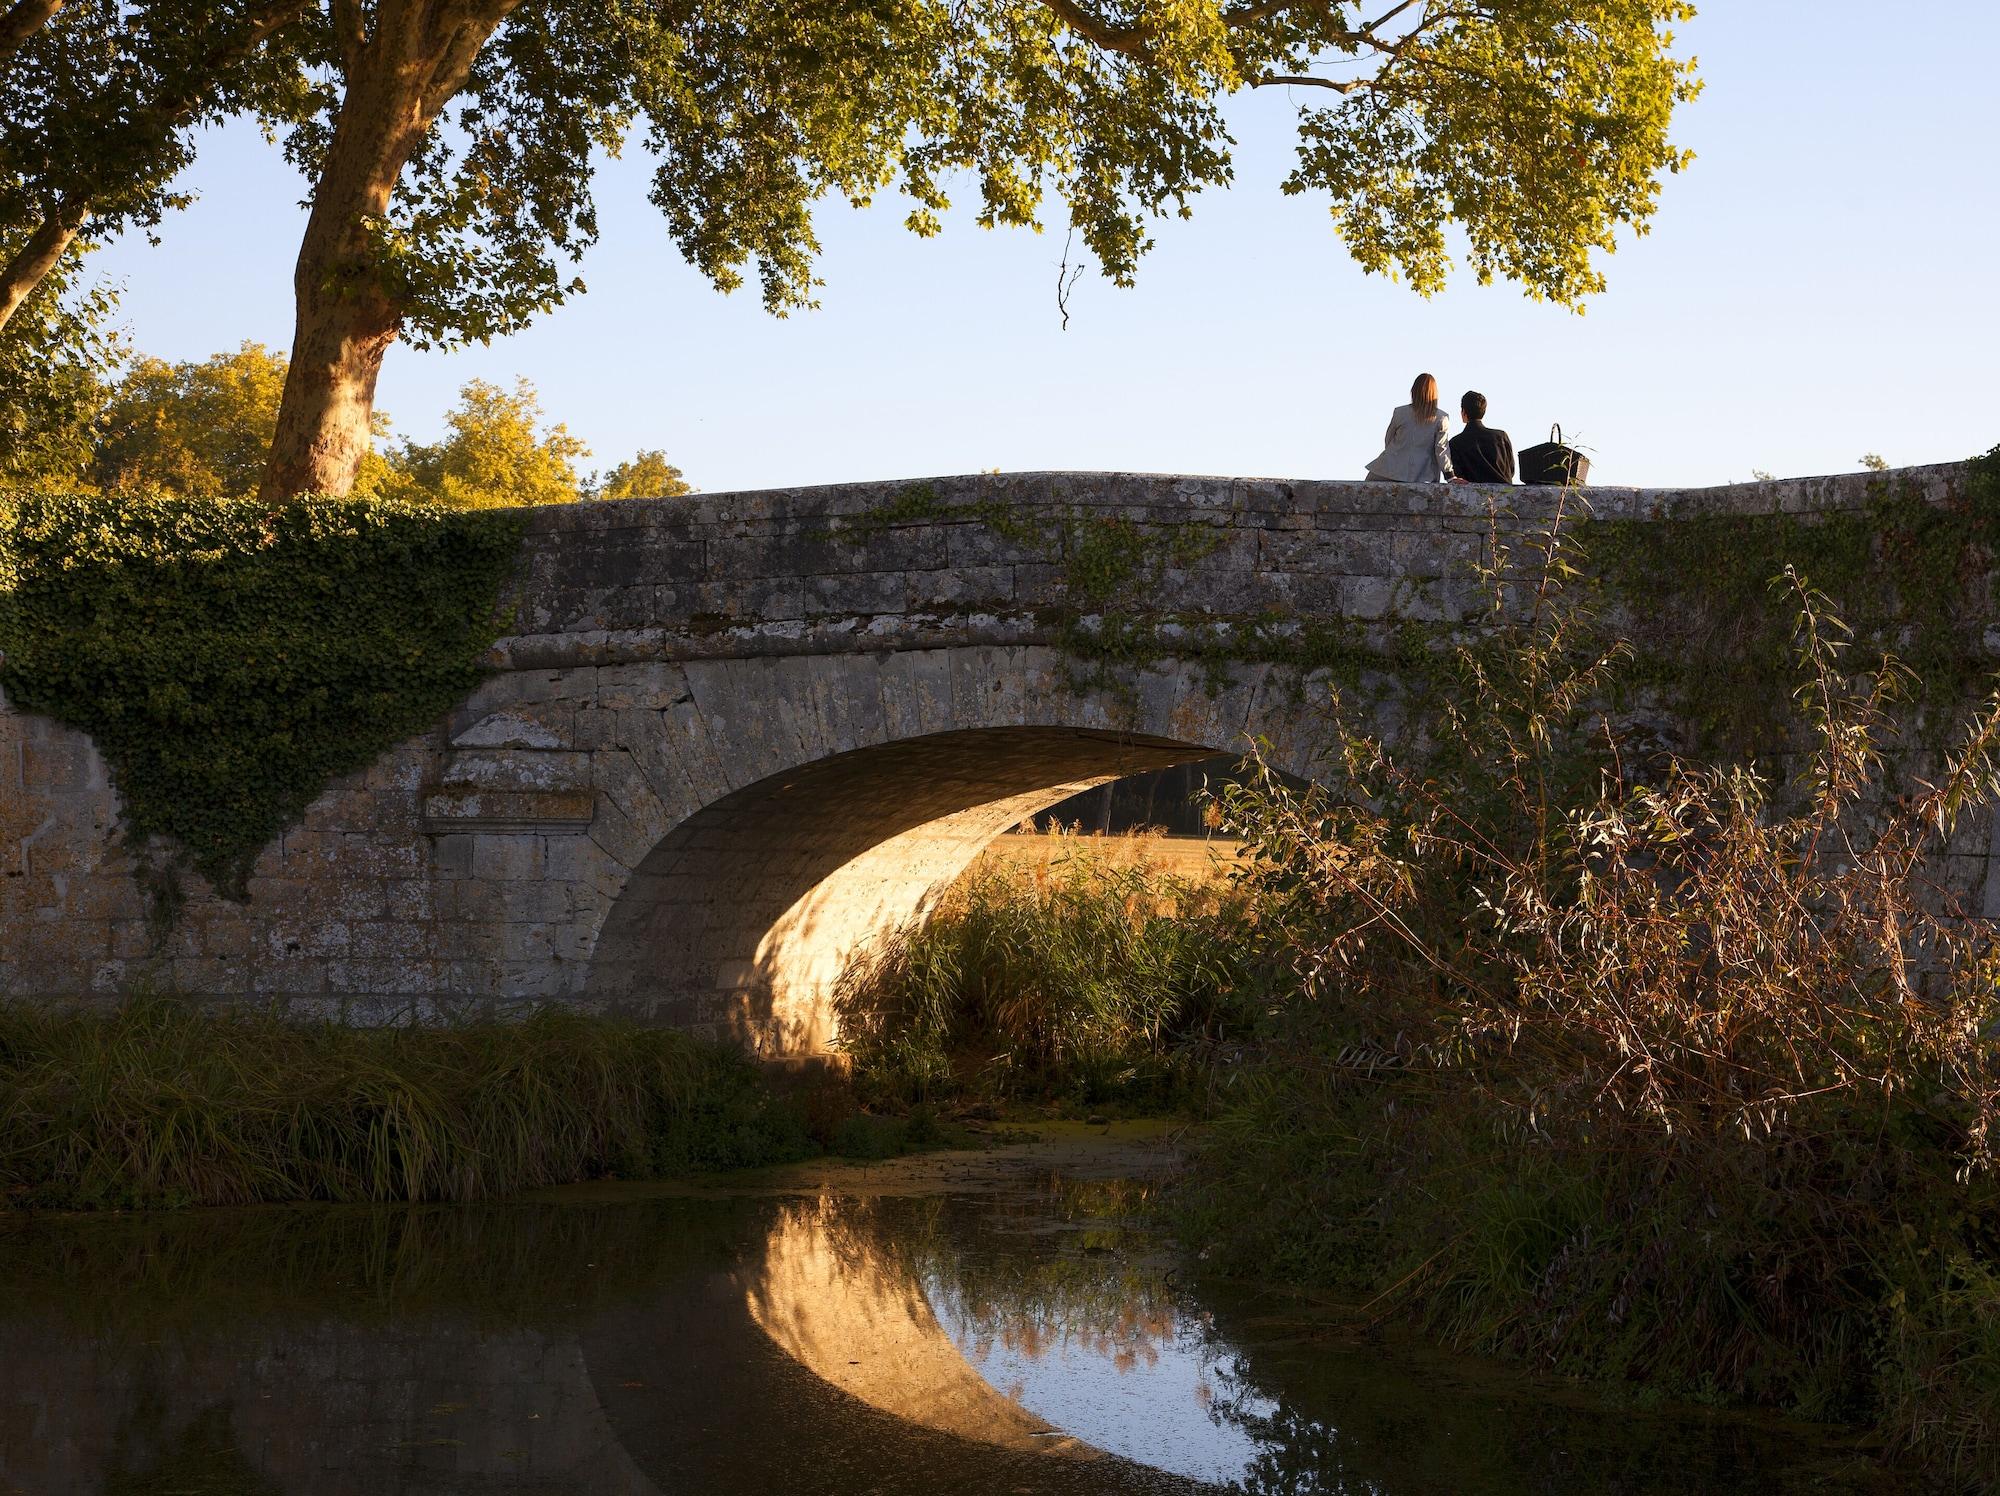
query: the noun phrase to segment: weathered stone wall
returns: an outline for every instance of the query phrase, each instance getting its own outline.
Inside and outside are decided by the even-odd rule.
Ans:
[[[1285,666],[1178,662],[1076,671],[1055,642],[1078,610],[1062,538],[1079,516],[1124,519],[1140,537],[1203,536],[1149,581],[1165,605],[1192,618],[1458,619],[1479,600],[1467,568],[1486,554],[1495,498],[1509,506],[1501,527],[1545,525],[1558,496],[1550,491],[1078,474],[963,477],[535,510],[512,594],[516,630],[493,648],[494,675],[444,721],[327,790],[257,862],[244,905],[194,886],[171,929],[149,923],[136,861],[118,842],[116,795],[90,742],[49,720],[0,708],[0,997],[109,1000],[152,988],[365,1024],[573,1003],[733,1035],[771,1056],[817,1049],[827,1039],[826,988],[846,957],[920,910],[1000,829],[1094,782],[1268,739],[1281,767],[1311,773],[1319,729]],[[1695,512],[1813,511],[1860,506],[1870,478],[1861,475],[1685,491],[1589,490],[1597,515],[1660,520]],[[1984,832],[1956,847],[1960,882],[1980,884],[1992,851]],[[1900,475],[1936,498],[1950,492],[1960,470],[1941,466]]]

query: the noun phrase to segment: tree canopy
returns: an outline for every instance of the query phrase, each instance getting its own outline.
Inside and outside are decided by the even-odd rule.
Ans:
[[[196,127],[251,109],[276,122],[300,119],[308,96],[296,51],[271,42],[310,10],[313,0],[16,0],[0,7],[0,332],[73,245],[97,242],[133,226],[150,230],[186,197],[172,189],[172,178],[193,158]]]
[[[84,275],[84,247],[74,247],[23,302],[5,335],[0,335],[0,482],[31,483],[55,480],[73,483],[91,464],[95,422],[104,399],[104,381],[120,360],[123,346],[112,324],[117,302],[115,290]],[[0,234],[0,256],[10,241]]]
[[[200,0],[207,29],[189,27],[187,3],[71,0],[37,25],[0,82],[41,123],[0,132],[0,232],[34,233],[54,206],[89,200],[94,223],[156,219],[192,122],[231,109],[258,112],[312,185],[296,270],[297,324],[263,492],[347,491],[367,458],[376,376],[396,341],[439,347],[511,332],[581,288],[573,267],[599,233],[591,192],[592,154],[642,144],[654,163],[651,194],[680,253],[722,290],[753,280],[775,314],[812,306],[816,291],[814,210],[829,195],[861,206],[896,192],[913,233],[936,234],[955,195],[970,194],[983,226],[1069,224],[1107,277],[1130,283],[1160,215],[1186,215],[1199,192],[1233,179],[1223,101],[1245,88],[1284,89],[1297,118],[1298,158],[1284,190],[1325,196],[1335,230],[1360,266],[1434,293],[1450,272],[1456,224],[1466,265],[1482,280],[1510,278],[1531,295],[1574,306],[1603,287],[1602,256],[1655,213],[1662,178],[1689,160],[1668,138],[1674,109],[1698,87],[1670,29],[1693,14],[1687,0],[1481,0],[1096,0]],[[95,144],[109,101],[137,145],[123,155]],[[106,17],[122,9],[133,39],[109,43]],[[41,139],[77,141],[75,167]]]
[[[685,478],[681,469],[669,462],[664,451],[644,448],[631,460],[617,464],[585,485],[585,493],[591,497],[610,500],[679,497],[695,491]]]
[[[236,350],[199,361],[169,362],[149,355],[136,357],[110,392],[100,415],[91,471],[96,486],[104,490],[208,498],[244,496],[255,491],[275,425],[286,365],[285,357],[248,340]]]
[[[284,356],[254,341],[205,359],[174,362],[143,355],[131,357],[115,381],[103,377],[120,351],[96,323],[111,302],[101,286],[61,299],[53,281],[32,300],[24,329],[48,329],[32,344],[25,336],[0,344],[0,408],[23,432],[7,431],[0,480],[143,497],[232,498],[255,494],[277,417],[288,365]],[[649,449],[599,475],[581,478],[576,464],[589,450],[561,424],[547,421],[532,383],[520,378],[511,390],[477,379],[465,383],[437,441],[386,443],[388,417],[375,411],[371,446],[359,468],[354,493],[414,503],[483,508],[686,494],[692,488],[662,450]],[[41,362],[31,372],[6,355],[32,346]]]

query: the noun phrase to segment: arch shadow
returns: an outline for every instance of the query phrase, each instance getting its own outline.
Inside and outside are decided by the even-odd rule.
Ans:
[[[783,1060],[824,1054],[834,1037],[832,992],[844,968],[886,936],[925,916],[940,895],[997,835],[1049,806],[1113,779],[1215,756],[1216,745],[1100,730],[1053,726],[1013,726],[937,732],[843,752],[773,775],[717,799],[672,827],[634,869],[601,928],[585,996],[599,1007],[741,1044],[760,1059]]]

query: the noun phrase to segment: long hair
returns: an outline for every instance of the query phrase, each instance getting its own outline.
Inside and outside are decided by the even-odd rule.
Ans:
[[[1439,407],[1437,382],[1431,373],[1422,373],[1414,380],[1410,392],[1413,412],[1420,421],[1428,422],[1437,416]]]

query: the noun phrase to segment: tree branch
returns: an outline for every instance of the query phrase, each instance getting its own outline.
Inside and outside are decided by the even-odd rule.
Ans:
[[[365,23],[359,0],[332,0],[331,15],[334,36],[341,59],[343,72],[350,77],[359,69],[361,54],[367,43]]]
[[[1373,79],[1358,79],[1340,80],[1313,75],[1273,75],[1260,76],[1249,81],[1251,87],[1262,87],[1290,85],[1324,88],[1344,95],[1373,85]]]
[[[1114,26],[1072,0],[1043,0],[1045,7],[1056,15],[1068,28],[1103,50],[1133,55],[1142,49],[1148,33],[1143,28]]]
[[[1382,14],[1355,29],[1339,24],[1333,0],[1257,0],[1221,13],[1224,27],[1236,32],[1296,12],[1308,12],[1333,23],[1324,41],[1354,51],[1367,49],[1391,61],[1399,60],[1403,48],[1444,21],[1469,18],[1466,12],[1447,7],[1432,12],[1426,0],[1396,0]],[[1077,0],[1041,0],[1045,7],[1072,31],[1102,50],[1128,56],[1141,56],[1152,34],[1147,27],[1114,25]],[[1301,75],[1267,75],[1250,80],[1252,87],[1287,84],[1322,88],[1343,94],[1368,86],[1367,80],[1342,81]],[[1426,4],[1426,12],[1410,30],[1389,41],[1382,36],[1383,28],[1420,3]]]
[[[432,64],[430,75],[423,89],[419,105],[425,119],[433,120],[464,85],[479,54],[493,34],[520,4],[523,0],[476,0],[464,8],[465,14]]]
[[[10,320],[36,288],[54,269],[78,233],[86,215],[82,205],[66,205],[45,218],[0,273],[0,330],[4,330]]]
[[[17,0],[0,13],[0,63],[22,48],[30,37],[51,19],[64,0]]]
[[[258,15],[250,31],[243,38],[211,55],[212,65],[221,66],[248,56],[278,31],[299,17],[313,0],[273,0]]]

